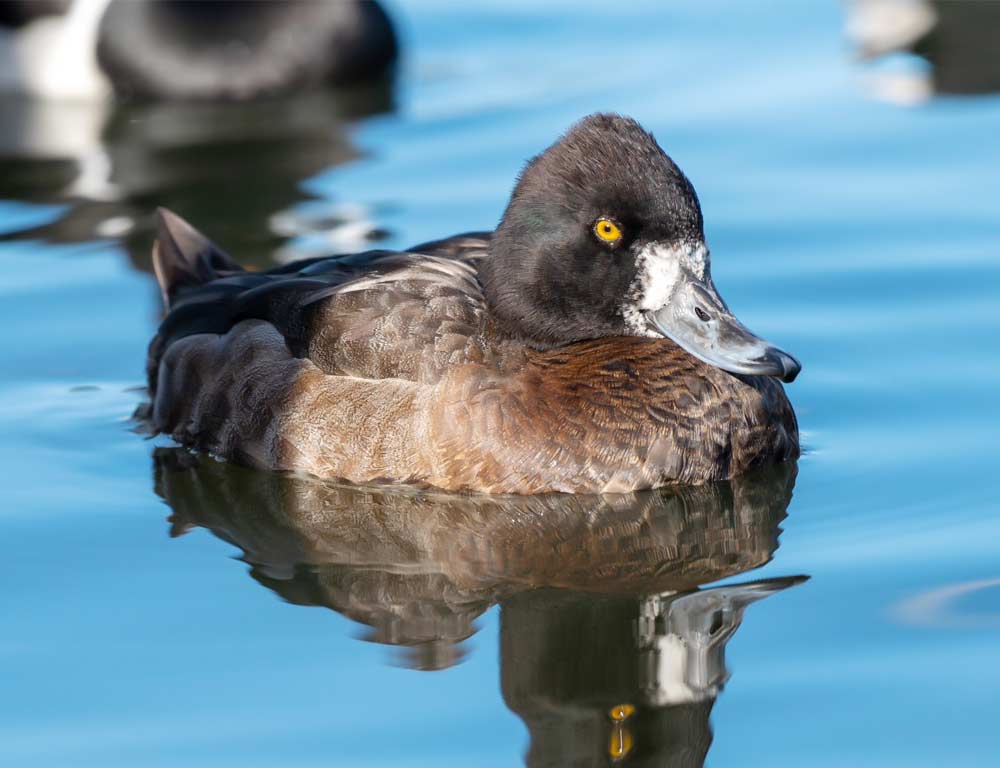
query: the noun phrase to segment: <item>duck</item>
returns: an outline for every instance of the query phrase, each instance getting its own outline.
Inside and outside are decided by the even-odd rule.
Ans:
[[[15,91],[46,100],[99,101],[111,96],[127,101],[239,101],[273,97],[327,86],[344,87],[390,79],[398,53],[398,40],[390,18],[377,0],[296,0],[198,0],[6,0],[0,3],[0,80],[0,91]]]
[[[799,456],[799,425],[783,387],[802,369],[795,357],[752,333],[731,312],[712,281],[702,210],[693,185],[650,133],[632,118],[610,113],[589,114],[523,167],[496,230],[464,233],[397,251],[379,250],[308,259],[262,271],[247,271],[204,235],[173,212],[160,209],[152,257],[166,312],[146,355],[149,401],[138,414],[152,434],[164,434],[188,448],[259,469],[293,472],[357,484],[405,484],[458,492],[520,495],[550,493],[609,494],[726,479]]]

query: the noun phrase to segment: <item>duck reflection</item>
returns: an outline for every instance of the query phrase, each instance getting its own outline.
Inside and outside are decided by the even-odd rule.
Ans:
[[[441,669],[457,662],[480,614],[499,602],[501,691],[508,706],[522,718],[532,735],[527,765],[702,765],[711,740],[709,713],[727,678],[724,651],[751,603],[802,581],[799,576],[702,589],[698,587],[757,567],[771,560],[794,485],[796,466],[792,463],[723,483],[623,495],[498,497],[446,494],[433,491],[348,487],[234,466],[176,449],[159,449],[154,454],[156,490],[172,508],[171,534],[177,536],[199,526],[241,549],[253,578],[293,604],[326,606],[367,626],[369,640],[405,649],[404,663],[418,669]]]
[[[710,711],[728,676],[724,655],[725,645],[740,625],[747,605],[802,581],[803,577],[788,577],[683,593],[630,596],[598,596],[549,590],[515,595],[501,603],[501,680],[506,703],[526,723],[532,739],[526,762],[529,766],[606,765],[609,760],[627,765],[702,766],[711,742]]]
[[[360,249],[383,234],[369,222],[365,211],[324,201],[321,217],[309,213],[310,195],[300,184],[322,170],[353,160],[360,154],[347,137],[347,125],[359,118],[391,109],[390,82],[379,82],[337,91],[310,93],[291,98],[244,103],[162,103],[119,105],[35,101],[9,96],[0,98],[0,198],[65,206],[50,222],[28,230],[1,234],[4,239],[35,239],[71,243],[103,238],[120,238],[134,265],[149,271],[149,243],[152,237],[151,211],[161,204],[195,220],[210,220],[219,238],[224,238],[253,265],[269,265],[293,241],[305,246],[287,257],[313,255],[312,250]]]

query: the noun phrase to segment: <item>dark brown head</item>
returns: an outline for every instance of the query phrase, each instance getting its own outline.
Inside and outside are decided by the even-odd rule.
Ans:
[[[791,382],[801,367],[794,358],[752,334],[733,316],[712,283],[700,205],[692,184],[649,134],[631,118],[599,113],[580,121],[561,139],[525,165],[491,245],[491,255],[479,268],[489,309],[508,332],[533,346],[546,349],[582,340],[616,335],[667,336],[698,358],[733,373],[773,375]]]

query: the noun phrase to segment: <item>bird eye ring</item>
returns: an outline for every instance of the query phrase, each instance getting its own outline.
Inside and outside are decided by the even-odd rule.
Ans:
[[[608,244],[614,244],[621,240],[622,236],[621,228],[612,220],[605,217],[601,217],[595,222],[593,230],[596,237],[601,241]]]

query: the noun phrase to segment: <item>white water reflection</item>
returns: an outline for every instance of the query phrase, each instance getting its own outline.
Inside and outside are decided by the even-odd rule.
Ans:
[[[973,627],[991,627],[1000,626],[1000,611],[984,612],[970,610],[966,604],[971,599],[981,599],[985,596],[981,593],[1000,588],[1000,578],[992,578],[956,583],[924,592],[897,603],[890,611],[890,615],[898,621],[912,625],[942,628]],[[992,598],[995,604],[998,595],[993,594]]]

